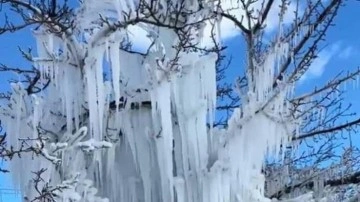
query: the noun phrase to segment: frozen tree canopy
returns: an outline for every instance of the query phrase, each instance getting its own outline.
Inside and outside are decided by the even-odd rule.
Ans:
[[[57,200],[67,202],[81,201],[100,202],[266,202],[272,201],[264,196],[265,178],[262,171],[265,158],[269,154],[281,159],[281,151],[291,138],[299,134],[301,121],[293,112],[290,100],[294,95],[294,82],[285,82],[285,74],[282,79],[274,76],[281,71],[280,63],[290,54],[290,43],[279,37],[262,58],[252,58],[248,61],[246,76],[248,82],[247,91],[239,90],[239,95],[243,101],[242,105],[234,110],[226,128],[212,127],[215,117],[217,85],[216,80],[216,64],[218,56],[215,52],[195,51],[179,47],[198,45],[203,46],[208,45],[206,30],[213,26],[214,42],[220,42],[221,34],[220,24],[223,18],[212,15],[218,9],[217,2],[205,1],[201,4],[197,1],[187,0],[182,5],[190,15],[172,19],[165,13],[170,9],[176,9],[177,1],[140,1],[143,10],[151,5],[157,8],[156,16],[143,12],[140,16],[135,11],[139,5],[139,1],[105,0],[85,0],[72,17],[78,26],[61,34],[50,33],[44,25],[32,30],[37,43],[37,53],[33,64],[41,74],[40,82],[47,87],[40,92],[30,95],[21,82],[13,83],[10,104],[2,108],[1,119],[4,123],[11,144],[18,147],[25,143],[18,140],[26,140],[40,157],[27,153],[11,161],[15,185],[19,187],[26,198],[36,198],[39,192],[33,189],[32,172],[46,168],[38,185],[54,187]],[[126,43],[138,41],[134,32],[145,33],[146,39],[140,50],[125,48]],[[288,201],[312,201],[312,192]],[[62,30],[61,26],[54,24],[52,30]],[[176,24],[178,20],[183,20],[183,25]],[[300,36],[306,28],[299,30]],[[163,19],[163,25],[156,20]]]
[[[253,61],[256,73],[250,80],[249,92],[244,95],[248,101],[243,107],[236,110],[229,122],[229,128],[220,130],[208,127],[208,121],[214,120],[214,110],[216,99],[215,64],[216,54],[203,55],[197,52],[177,52],[172,46],[180,40],[170,28],[158,28],[157,34],[152,26],[142,26],[154,39],[154,44],[149,50],[147,57],[120,50],[121,42],[127,37],[127,33],[122,30],[111,32],[105,28],[97,28],[98,12],[109,18],[122,19],[122,12],[135,6],[132,2],[106,1],[99,3],[95,1],[84,1],[76,19],[80,24],[82,35],[78,38],[61,38],[45,32],[40,28],[34,32],[38,45],[38,54],[35,64],[44,78],[51,78],[52,81],[44,92],[37,95],[28,96],[20,83],[13,84],[13,93],[10,107],[4,110],[7,130],[15,144],[19,138],[35,138],[41,135],[45,138],[44,146],[37,145],[43,158],[34,158],[29,154],[11,162],[15,172],[15,182],[19,184],[25,196],[32,198],[36,196],[29,182],[33,170],[48,168],[43,183],[62,184],[72,180],[70,188],[59,194],[62,201],[117,201],[136,202],[141,201],[186,202],[269,201],[263,197],[264,177],[261,173],[264,156],[270,150],[278,151],[280,144],[286,143],[289,133],[296,129],[296,120],[290,119],[286,99],[291,93],[292,86],[284,84],[279,92],[272,92],[273,77],[277,62],[287,51],[287,45],[280,42],[276,49],[272,50],[262,62]],[[194,40],[201,41],[202,29],[192,28]],[[176,64],[170,61],[178,53],[179,59]],[[190,2],[186,5],[191,10],[198,7]],[[194,21],[204,17],[193,16]],[[104,79],[104,74],[109,75],[110,79]],[[115,107],[109,107],[114,100]]]

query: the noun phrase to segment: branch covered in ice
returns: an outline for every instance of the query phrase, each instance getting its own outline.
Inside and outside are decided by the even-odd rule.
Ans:
[[[96,149],[107,149],[112,147],[112,144],[110,142],[104,141],[97,141],[93,139],[91,139],[89,140],[77,143],[77,146],[82,150],[86,152],[91,152],[95,150]]]

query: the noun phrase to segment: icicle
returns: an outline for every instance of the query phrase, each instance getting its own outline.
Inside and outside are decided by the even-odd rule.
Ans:
[[[156,88],[154,93],[156,93],[151,96],[152,100],[156,100],[156,104],[159,108],[153,110],[158,110],[160,114],[161,132],[162,137],[158,139],[156,143],[159,162],[159,166],[161,175],[163,201],[169,201],[169,202],[174,200],[173,185],[173,178],[172,169],[173,165],[172,158],[172,147],[173,137],[172,126],[171,121],[170,100],[170,84],[166,81],[162,81]]]
[[[103,69],[102,65],[103,59],[103,52],[101,47],[94,50],[94,54],[89,56],[85,62],[89,66],[85,70],[86,77],[87,81],[88,94],[88,98],[90,113],[90,132],[96,140],[101,140],[103,131],[103,122],[105,102],[105,97],[103,77]]]
[[[97,123],[99,128],[98,130],[99,134],[97,134],[98,138],[97,140],[102,140],[103,138],[103,126],[105,102],[106,97],[105,92],[103,76],[103,67],[102,62],[103,64],[102,55],[104,53],[99,52],[96,58],[96,67],[95,65],[96,71],[96,84],[97,94],[98,116],[98,121]]]
[[[72,85],[72,81],[71,75],[72,75],[69,69],[65,69],[64,72],[64,87],[65,85],[64,93],[65,105],[67,125],[67,131],[71,133],[73,129],[73,123],[72,121],[74,108],[73,110],[73,100],[74,98],[72,94],[74,92],[74,88]]]
[[[183,179],[178,177],[174,179],[175,183],[175,187],[177,199],[177,202],[183,202],[187,201],[185,199],[185,183]]]
[[[97,128],[98,120],[96,119],[100,118],[96,112],[97,108],[97,86],[95,82],[93,81],[96,81],[96,75],[94,71],[92,66],[93,66],[94,59],[90,60],[89,58],[88,60],[84,62],[89,65],[85,72],[86,76],[88,92],[87,91],[88,97],[88,104],[90,111],[89,116],[90,129],[90,133],[93,138],[95,137],[94,133],[95,134],[99,132]]]
[[[116,106],[116,114],[118,114],[118,109],[120,102],[120,70],[121,72],[120,63],[120,57],[119,44],[115,43],[110,48],[111,69],[112,74],[112,78],[113,88]],[[116,123],[118,120],[118,116],[116,116],[115,121]]]

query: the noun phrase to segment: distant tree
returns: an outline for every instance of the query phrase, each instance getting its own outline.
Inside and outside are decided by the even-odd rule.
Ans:
[[[30,50],[20,49],[21,55],[30,62],[32,68],[16,67],[1,63],[0,71],[17,73],[20,79],[11,83],[11,92],[4,92],[1,96],[5,101],[0,118],[4,127],[0,142],[0,157],[9,161],[15,183],[21,190],[25,201],[95,201],[194,202],[227,201],[236,202],[263,201],[325,201],[356,200],[358,188],[354,185],[359,183],[358,149],[343,132],[351,133],[360,122],[359,118],[352,119],[355,114],[349,113],[350,107],[344,107],[341,86],[359,77],[359,70],[340,74],[323,86],[301,95],[296,91],[297,85],[318,55],[322,42],[344,0],[263,0],[216,1],[188,0],[140,0],[136,1],[94,0],[80,1],[76,9],[66,1],[48,0],[0,0],[3,13],[15,12],[16,18],[5,17],[0,34],[31,28],[37,41],[36,55]],[[246,53],[232,53],[234,58],[246,54],[246,65],[235,64],[244,70],[234,84],[226,81],[226,70],[231,61],[223,52],[226,48],[222,42],[222,23],[231,22],[245,41]],[[339,151],[340,141],[349,140],[343,150]],[[142,47],[133,46],[141,39]]]

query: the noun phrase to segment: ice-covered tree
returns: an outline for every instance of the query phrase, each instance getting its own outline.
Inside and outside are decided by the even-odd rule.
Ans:
[[[301,147],[300,140],[316,137],[327,137],[320,143],[329,146],[335,137],[334,132],[358,125],[358,120],[343,124],[337,121],[347,110],[340,107],[341,98],[334,96],[342,84],[357,77],[358,71],[339,76],[322,87],[303,95],[296,94],[296,84],[306,72],[319,50],[319,45],[343,1],[339,0],[280,1],[274,0],[261,1],[251,0],[228,1],[210,0],[125,0],[88,0],[69,6],[67,1],[43,1],[1,0],[2,6],[19,14],[21,21],[7,19],[0,33],[12,32],[30,26],[37,43],[36,53],[21,50],[22,55],[32,63],[33,68],[28,70],[2,65],[0,70],[18,72],[20,81],[11,83],[11,92],[1,110],[1,120],[7,135],[0,142],[1,157],[9,160],[15,184],[21,189],[25,201],[57,201],[196,202],[238,202],[282,200],[295,201],[330,200],[324,193],[330,189],[323,186],[337,180],[335,172],[313,179],[325,172],[313,166],[311,174],[307,175],[304,168],[294,164],[292,151],[294,147]],[[224,46],[222,39],[233,34],[242,34],[246,48],[246,64],[236,64],[244,70],[232,87],[224,83]],[[235,27],[233,33],[224,33],[223,26],[229,23]],[[216,117],[223,110],[231,115],[224,121]],[[264,163],[274,158],[281,163]],[[355,177],[356,171],[352,170],[348,174]]]

